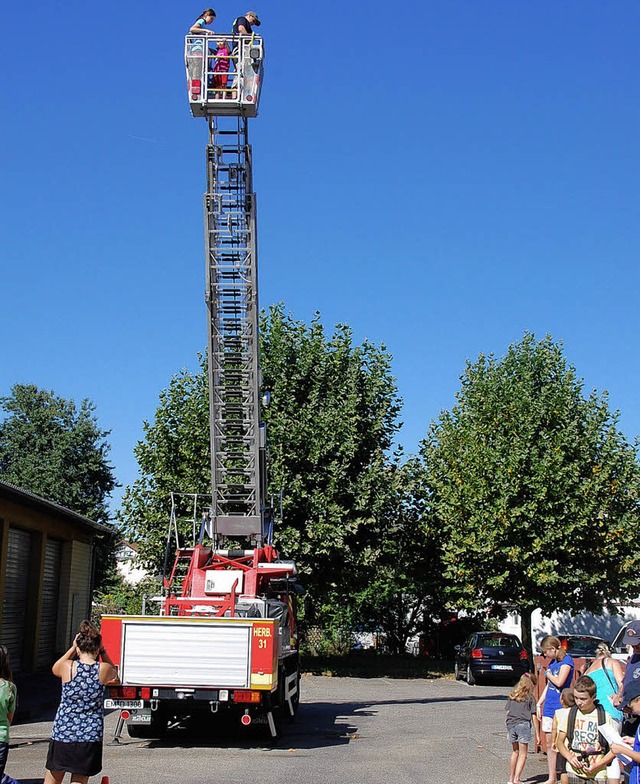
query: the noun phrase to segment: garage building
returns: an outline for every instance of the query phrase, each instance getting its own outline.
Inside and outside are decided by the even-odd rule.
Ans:
[[[14,673],[27,673],[48,670],[52,664],[69,646],[80,622],[91,615],[96,536],[102,533],[111,533],[111,529],[43,498],[0,481],[0,642],[8,647]]]

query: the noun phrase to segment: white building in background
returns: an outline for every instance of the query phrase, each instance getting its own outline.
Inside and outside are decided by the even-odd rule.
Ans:
[[[116,568],[125,581],[132,585],[138,584],[141,580],[147,576],[147,572],[139,565],[137,557],[138,553],[138,545],[122,540],[116,545]]]
[[[629,605],[620,605],[618,615],[612,614],[605,610],[601,616],[586,612],[573,616],[566,612],[556,612],[549,616],[544,616],[539,609],[533,612],[531,624],[531,636],[534,652],[539,652],[539,642],[545,635],[572,634],[592,635],[600,637],[609,642],[613,641],[621,627],[630,620],[640,619],[640,598]],[[513,611],[498,625],[501,631],[521,636],[520,615]]]

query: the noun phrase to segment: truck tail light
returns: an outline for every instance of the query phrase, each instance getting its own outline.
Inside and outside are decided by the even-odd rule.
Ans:
[[[251,721],[251,716],[248,714],[250,713],[246,713],[241,716],[241,723],[245,726],[246,726],[250,725]]]
[[[148,687],[138,688],[134,686],[120,686],[116,687],[109,687],[108,691],[110,699],[151,699],[151,689]]]
[[[246,691],[244,690],[240,691],[236,690],[233,695],[233,701],[237,703],[251,703],[255,704],[260,702],[260,691]]]
[[[471,651],[471,657],[475,659],[482,658],[482,653],[481,649],[476,648]]]

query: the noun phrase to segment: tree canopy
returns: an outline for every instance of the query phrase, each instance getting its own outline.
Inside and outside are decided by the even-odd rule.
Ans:
[[[108,460],[110,445],[106,439],[110,432],[100,428],[97,422],[94,403],[85,398],[78,407],[73,400],[68,400],[29,384],[17,384],[12,387],[10,395],[0,398],[0,409],[6,413],[0,424],[0,479],[46,498],[95,521],[105,523],[109,518],[107,498],[116,485],[112,466]]]
[[[640,478],[635,447],[627,442],[618,427],[618,413],[610,411],[606,393],[583,395],[583,383],[564,357],[562,344],[526,333],[521,342],[511,345],[503,359],[482,355],[476,361],[467,363],[456,405],[433,423],[421,449],[432,526],[440,531],[444,577],[451,602],[472,611],[492,606],[516,605],[522,618],[524,636],[528,641],[531,611],[539,606],[547,614],[559,609],[600,611],[605,604],[637,595],[639,504]]]

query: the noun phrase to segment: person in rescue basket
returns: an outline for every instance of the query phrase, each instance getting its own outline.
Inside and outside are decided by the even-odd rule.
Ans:
[[[7,760],[9,745],[9,727],[12,721],[16,707],[17,694],[16,687],[14,683],[9,660],[8,650],[6,646],[0,644],[0,780],[4,776],[4,772]]]
[[[537,714],[541,722],[541,730],[545,735],[547,753],[548,779],[542,784],[556,784],[557,780],[556,765],[557,753],[553,747],[553,718],[556,710],[561,708],[560,694],[563,689],[571,686],[574,670],[574,664],[573,660],[562,647],[558,638],[553,636],[547,636],[542,639],[540,646],[543,656],[551,658],[551,663],[544,673],[547,683],[537,703]]]
[[[225,40],[218,45],[212,69],[213,73],[213,78],[214,98],[221,99],[225,98],[227,94],[226,90],[231,64],[231,50],[228,42]]]
[[[202,13],[189,29],[189,34],[194,35],[203,35],[212,34],[212,31],[205,30],[205,26],[212,24],[216,17],[216,12],[211,8],[209,8],[202,12]]]
[[[233,23],[232,32],[234,36],[239,35],[252,35],[252,26],[260,26],[261,23],[255,11],[249,11],[243,16],[236,18]]]
[[[103,721],[103,686],[115,677],[116,669],[102,645],[102,637],[96,628],[88,621],[83,621],[71,647],[52,667],[52,672],[62,680],[62,697],[54,722],[46,763],[47,772],[43,784],[60,784],[66,772],[70,772],[74,783],[87,784],[89,777],[98,774],[102,768]]]

